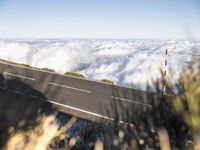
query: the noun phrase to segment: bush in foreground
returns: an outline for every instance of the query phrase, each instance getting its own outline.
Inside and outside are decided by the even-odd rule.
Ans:
[[[183,73],[180,78],[178,85],[179,95],[174,102],[174,106],[176,110],[181,116],[188,125],[193,133],[194,143],[195,141],[195,149],[200,149],[200,62],[198,68],[196,72],[192,67],[188,71]]]
[[[78,78],[85,79],[85,78],[82,74],[74,72],[66,72],[64,75],[72,77],[77,77]]]

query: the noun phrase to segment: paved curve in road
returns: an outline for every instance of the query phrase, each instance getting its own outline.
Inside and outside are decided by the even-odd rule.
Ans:
[[[117,117],[122,122],[128,122],[130,116],[134,116],[136,111],[138,113],[143,113],[144,110],[151,109],[151,104],[147,97],[155,96],[155,93],[134,89],[107,84],[89,80],[70,77],[51,72],[44,71],[37,69],[33,68],[23,67],[16,65],[4,63],[0,63],[0,72],[4,77],[6,79],[17,79],[21,81],[30,86],[36,90],[40,91],[46,98],[45,100],[55,105],[62,111],[85,118],[89,119],[98,118],[113,120]],[[0,87],[2,91],[3,90],[8,90],[20,94],[28,95],[36,100],[43,100],[43,98],[38,95],[35,95],[29,91],[21,87],[16,86],[12,87],[8,87],[5,85]]]

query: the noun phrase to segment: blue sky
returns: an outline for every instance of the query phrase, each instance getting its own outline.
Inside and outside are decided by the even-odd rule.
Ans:
[[[16,37],[24,38],[106,38],[135,39],[139,38],[152,39],[190,39],[188,38],[200,39],[200,5],[199,0],[0,0],[0,38],[18,38]]]

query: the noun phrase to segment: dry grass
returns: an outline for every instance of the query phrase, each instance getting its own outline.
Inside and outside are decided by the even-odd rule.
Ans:
[[[53,116],[47,116],[49,117],[44,116],[39,118],[38,117],[37,126],[27,131],[13,131],[12,135],[6,144],[6,149],[9,150],[46,150],[53,139],[57,137],[61,134],[59,130],[59,126],[54,123],[55,121],[55,117]]]
[[[72,118],[64,127],[60,128],[60,126],[56,123],[56,119],[55,115],[50,115],[48,116],[40,116],[37,120],[37,125],[33,128],[31,128],[27,131],[12,131],[12,133],[9,133],[12,135],[6,144],[6,150],[46,150],[48,149],[50,144],[56,140],[60,140],[64,139],[66,135],[65,132],[75,123],[76,119],[77,118]],[[69,143],[69,147],[73,148],[72,147],[76,144],[76,142],[72,142],[73,140],[72,138]]]

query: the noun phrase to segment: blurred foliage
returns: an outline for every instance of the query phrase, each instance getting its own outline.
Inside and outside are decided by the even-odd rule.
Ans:
[[[185,121],[189,126],[194,133],[200,135],[200,63],[197,68],[192,67],[187,71],[182,74],[179,81],[178,85],[179,97],[176,98],[174,102],[174,106],[177,112],[182,116]]]
[[[51,115],[53,116],[41,116],[37,118],[37,125],[33,127],[26,131],[22,130],[15,131],[11,129],[9,129],[11,136],[7,142],[6,145],[6,149],[9,150],[15,150],[20,149],[29,150],[27,149],[38,150],[47,149],[52,140],[58,137],[60,137],[61,133],[59,130],[59,126],[55,124],[55,116]]]
[[[83,79],[85,78],[82,74],[74,72],[66,72],[65,74],[66,76],[77,77]]]

